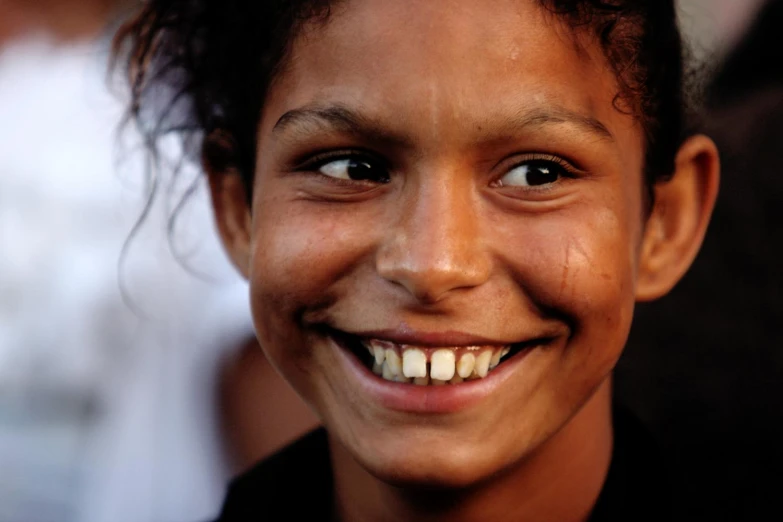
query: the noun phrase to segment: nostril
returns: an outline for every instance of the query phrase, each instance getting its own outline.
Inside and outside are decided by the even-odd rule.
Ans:
[[[410,252],[398,255],[387,252],[379,253],[376,262],[376,269],[379,276],[397,286],[403,288],[419,302],[426,304],[432,304],[441,300],[452,291],[479,286],[489,279],[491,269],[490,262],[478,251],[468,256],[440,255],[436,252],[426,255]]]
[[[473,288],[481,285],[489,278],[487,273],[472,273],[458,269],[442,267],[438,269],[420,269],[398,270],[394,272],[379,272],[382,277],[394,285],[402,288],[415,298],[417,302],[424,304],[434,304],[442,300],[452,292]]]

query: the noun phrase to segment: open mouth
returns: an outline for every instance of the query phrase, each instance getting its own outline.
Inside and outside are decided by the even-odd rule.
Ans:
[[[418,346],[391,342],[387,340],[365,338],[332,329],[330,336],[343,348],[354,354],[368,369],[378,376],[388,381],[424,386],[433,385],[459,384],[469,380],[483,379],[496,368],[519,353],[546,343],[548,339],[538,339],[506,345],[461,346],[445,347]]]

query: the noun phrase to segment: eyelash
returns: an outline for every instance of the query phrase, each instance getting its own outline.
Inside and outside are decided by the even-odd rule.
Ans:
[[[292,170],[318,176],[328,182],[345,187],[355,186],[359,183],[367,183],[362,181],[341,179],[326,175],[318,172],[320,168],[331,162],[348,159],[368,162],[388,171],[389,167],[386,162],[378,158],[375,154],[359,149],[350,149],[346,150],[334,151],[313,154],[298,162],[297,166]],[[571,179],[584,175],[584,171],[576,166],[571,162],[559,156],[548,154],[533,153],[513,163],[498,177],[490,185],[498,187],[499,179],[515,169],[532,162],[546,162],[554,164],[561,169],[564,176]],[[542,191],[551,190],[552,184],[538,188],[528,188],[525,190]]]
[[[365,182],[356,180],[349,180],[337,178],[320,173],[319,169],[331,162],[342,160],[350,159],[358,161],[362,161],[376,165],[387,171],[389,170],[387,163],[379,158],[375,154],[359,149],[349,149],[347,150],[334,151],[314,154],[297,163],[299,164],[292,170],[300,172],[314,175],[328,182],[341,186],[350,187]]]
[[[496,177],[490,185],[498,188],[503,187],[513,189],[537,192],[545,192],[554,188],[555,183],[534,187],[525,187],[505,186],[500,183],[501,179],[514,170],[527,164],[536,163],[550,163],[556,165],[561,172],[563,178],[573,179],[585,175],[585,171],[579,168],[569,161],[561,157],[550,154],[533,153],[527,155],[521,159],[515,161],[508,167],[503,169],[503,173]]]
[[[533,162],[547,162],[555,164],[559,167],[570,177],[576,177],[584,173],[581,169],[577,168],[573,163],[558,156],[547,154],[535,154],[530,154],[523,159],[515,162],[510,168],[506,169],[506,173],[521,166]]]

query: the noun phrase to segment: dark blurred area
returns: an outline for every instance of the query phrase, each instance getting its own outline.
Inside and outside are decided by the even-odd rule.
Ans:
[[[783,465],[783,357],[781,247],[783,191],[783,0],[771,0],[763,7],[739,44],[719,63],[707,94],[706,130],[717,142],[722,158],[722,183],[717,207],[701,253],[689,273],[670,295],[658,302],[639,306],[628,348],[617,374],[617,394],[632,406],[656,432],[677,471],[675,489],[682,494],[681,504],[694,520],[763,520],[773,516],[782,483],[778,473]]]

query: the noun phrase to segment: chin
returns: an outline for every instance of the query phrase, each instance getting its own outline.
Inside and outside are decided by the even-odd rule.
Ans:
[[[371,473],[377,478],[385,483],[402,489],[414,491],[418,489],[435,490],[463,490],[476,486],[490,478],[494,473],[478,469],[474,466],[435,466],[418,463],[408,462],[389,466],[382,466],[378,469],[370,469]]]
[[[359,463],[375,477],[388,484],[409,490],[426,489],[458,490],[473,487],[485,481],[501,471],[510,461],[493,454],[487,454],[487,447],[493,447],[490,442],[480,447],[470,444],[457,444],[441,442],[423,442],[427,439],[410,438],[392,446],[391,451],[358,456]],[[411,447],[418,444],[419,448]]]

